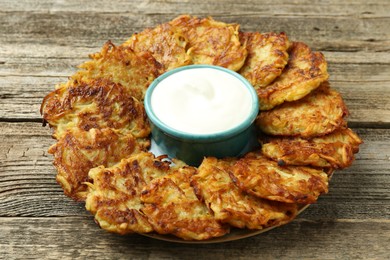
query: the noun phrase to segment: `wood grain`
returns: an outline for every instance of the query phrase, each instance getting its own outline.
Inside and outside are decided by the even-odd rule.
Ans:
[[[5,217],[32,216],[36,217],[51,216],[84,216],[89,214],[83,209],[83,204],[76,203],[64,196],[61,188],[55,181],[56,172],[52,164],[53,157],[47,154],[48,147],[56,142],[50,136],[51,131],[48,127],[44,128],[38,123],[0,123],[0,139],[4,140],[0,145],[0,173],[2,177],[0,185],[0,216]],[[390,179],[388,174],[390,158],[388,151],[390,144],[390,129],[362,129],[355,129],[365,142],[362,146],[352,167],[342,171],[336,172],[331,182],[329,194],[322,196],[318,203],[310,207],[305,213],[312,220],[335,217],[340,218],[377,218],[390,219],[390,206],[388,202],[390,198]],[[364,203],[365,209],[360,208]]]
[[[84,58],[75,58],[72,53],[65,57],[66,51],[71,52],[70,48],[58,48],[57,52],[61,53],[62,57],[54,57],[56,52],[53,47],[49,57],[29,53],[13,55],[9,47],[2,52],[4,64],[0,64],[0,83],[0,120],[30,119],[36,121],[40,119],[39,108],[43,98],[46,94],[53,90],[55,85],[64,81],[77,70],[76,66],[87,60],[88,53],[83,54]],[[326,56],[329,60],[329,69],[331,85],[341,92],[351,113],[350,121],[354,123],[360,122],[373,125],[375,123],[390,126],[390,53],[385,55],[376,55],[377,59],[373,59],[372,53],[360,53],[360,57],[332,52],[327,52]],[[84,48],[78,52],[89,51]],[[353,61],[349,61],[352,56]]]
[[[309,0],[256,0],[186,1],[169,0],[143,1],[105,0],[85,1],[21,0],[0,0],[0,259],[69,259],[80,258],[117,259],[127,258],[138,259],[285,259],[390,259],[390,26],[390,0],[315,1]],[[365,141],[352,167],[335,173],[331,181],[329,193],[320,197],[319,201],[312,205],[290,224],[251,238],[227,243],[206,245],[173,244],[136,235],[120,236],[100,230],[82,203],[77,203],[66,197],[55,179],[56,172],[47,150],[54,142],[49,127],[42,127],[39,109],[43,97],[77,70],[77,66],[88,59],[88,54],[97,52],[108,39],[119,45],[134,33],[167,21],[183,13],[213,17],[226,22],[239,23],[243,31],[285,31],[291,40],[305,42],[315,50],[322,51],[327,59],[331,85],[341,92],[350,111],[349,124]]]
[[[123,3],[104,12],[95,11],[98,6],[105,7],[105,3],[99,2],[85,9],[78,9],[76,2],[59,3],[55,4],[44,0],[37,5],[25,4],[35,12],[21,10],[21,5],[14,5],[7,1],[5,10],[0,12],[0,46],[0,92],[0,120],[5,121],[27,120],[36,121],[40,120],[39,105],[44,96],[53,89],[54,85],[64,81],[75,72],[76,66],[87,60],[87,55],[98,51],[106,40],[110,39],[119,44],[135,32],[168,20],[176,16],[170,9],[173,5],[169,5],[164,2],[132,2],[136,9],[131,13],[120,7]],[[304,41],[315,49],[324,51],[329,64],[332,86],[341,91],[351,111],[350,121],[356,126],[360,123],[373,127],[376,123],[383,127],[390,125],[390,54],[389,50],[390,36],[386,29],[389,15],[381,11],[386,8],[381,4],[366,6],[356,4],[356,9],[332,1],[327,5],[311,5],[304,1],[299,4],[305,7],[305,15],[299,15],[298,7],[282,1],[272,5],[266,5],[261,8],[252,1],[238,4],[231,0],[230,4],[237,7],[238,14],[226,15],[227,4],[215,12],[207,12],[215,18],[242,24],[242,30],[277,31],[285,31],[292,40]],[[199,5],[199,10],[209,10],[216,5],[203,0]],[[279,12],[266,19],[262,19],[273,6]],[[160,6],[157,13],[150,13],[156,5]],[[320,10],[321,16],[314,14]],[[295,14],[292,19],[288,14]],[[99,30],[94,29],[99,24]],[[330,11],[337,10],[336,14]]]
[[[163,0],[145,1],[141,0],[123,1],[117,1],[113,4],[103,0],[96,0],[85,5],[79,5],[79,1],[75,0],[61,1],[55,1],[45,0],[37,1],[21,0],[16,3],[11,0],[2,0],[2,10],[8,12],[29,10],[35,12],[55,12],[59,11],[78,12],[83,12],[126,13],[131,12],[135,13],[162,14],[166,13],[170,10],[183,13],[195,11],[207,15],[211,12],[215,12],[226,13],[233,10],[237,12],[249,12],[263,14],[269,16],[281,14],[300,16],[317,15],[320,10],[322,15],[334,16],[363,15],[367,16],[380,15],[388,17],[390,13],[386,12],[386,8],[390,3],[386,0],[366,0],[364,6],[360,0],[350,0],[344,3],[337,0],[318,1],[306,0],[297,0],[292,3],[290,0],[263,0],[260,2],[256,0],[244,0],[240,1],[230,0],[225,0],[223,5],[215,1],[201,0],[196,1],[197,6],[193,6],[194,1],[169,1]]]
[[[28,40],[33,43],[47,43],[60,45],[83,46],[100,46],[109,39],[119,44],[136,32],[141,31],[147,27],[153,27],[160,23],[166,22],[182,13],[155,14],[151,15],[143,13],[98,13],[86,12],[82,13],[68,12],[43,12],[12,12],[13,15],[0,11],[0,35],[1,43],[17,44]],[[331,50],[354,51],[365,50],[380,51],[385,52],[389,50],[389,33],[386,34],[388,17],[345,17],[312,15],[314,16],[297,16],[291,19],[290,15],[266,17],[253,13],[222,14],[211,12],[207,14],[218,20],[240,24],[242,30],[266,32],[273,31],[285,31],[291,39],[305,42],[319,50]],[[98,26],[100,30],[94,30]]]
[[[126,257],[134,259],[256,259],[312,259],[320,258],[333,259],[385,259],[389,256],[390,242],[388,234],[390,230],[390,223],[373,220],[354,222],[348,220],[326,221],[311,221],[303,219],[248,239],[220,244],[193,245],[189,244],[174,244],[151,239],[137,235],[122,236],[111,234],[97,228],[90,217],[71,217],[67,218],[0,218],[0,224],[3,230],[4,238],[0,244],[0,252],[4,252],[5,259],[17,255],[23,258],[57,258],[66,259],[83,258],[116,259]],[[365,237],[365,243],[357,243],[358,237]]]

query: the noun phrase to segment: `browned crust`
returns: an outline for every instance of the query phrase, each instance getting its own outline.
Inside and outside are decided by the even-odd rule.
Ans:
[[[264,155],[278,162],[278,164],[285,165],[308,165],[316,167],[330,167],[338,169],[349,167],[354,160],[354,153],[358,153],[359,146],[362,142],[360,138],[350,129],[338,129],[328,135],[307,140],[299,138],[261,138],[261,142],[263,142],[262,151]]]
[[[234,227],[254,229],[262,229],[271,226],[277,226],[288,223],[297,215],[297,204],[289,204],[261,199],[243,192],[235,185],[231,179],[227,170],[234,161],[234,159],[220,160],[210,157],[204,159],[198,170],[197,174],[192,177],[192,184],[198,197],[203,200],[213,213],[215,218],[221,222],[228,223]]]
[[[175,170],[167,176],[154,180],[142,191],[141,200],[144,204],[142,211],[147,216],[155,231],[161,234],[172,234],[186,240],[203,240],[221,236],[227,233],[230,229],[226,225],[222,225],[215,220],[213,216],[204,203],[198,200],[190,184],[190,180],[193,174],[196,173],[196,169],[191,167],[185,166],[185,167]]]
[[[57,143],[50,147],[48,152],[54,156],[54,165],[57,169],[57,175],[56,180],[62,187],[66,195],[78,201],[83,201],[86,197],[87,186],[84,183],[91,180],[88,177],[88,173],[91,168],[101,165],[110,166],[118,162],[122,159],[130,155],[147,149],[149,145],[149,140],[141,145],[137,143],[135,138],[131,134],[125,135],[121,135],[111,129],[93,129],[86,131],[77,128],[73,128],[66,131],[65,135],[60,138]]]
[[[348,115],[348,110],[340,94],[335,90],[330,88],[326,81],[314,92],[302,99],[292,102],[287,102],[269,111],[264,111],[260,113],[256,120],[256,124],[262,132],[270,135],[287,136],[294,136],[306,138],[312,138],[318,136],[322,136],[332,132],[337,129],[346,127],[346,122],[343,118]]]
[[[87,183],[89,190],[86,201],[86,209],[95,215],[95,221],[105,230],[121,234],[135,233],[145,233],[153,231],[153,229],[147,218],[140,210],[142,207],[140,196],[143,188],[154,179],[162,176],[168,173],[170,168],[169,163],[156,158],[150,153],[142,152],[123,160],[119,163],[112,167],[108,168],[100,166],[89,171],[89,177],[93,182]]]
[[[244,157],[240,159],[228,169],[231,177],[235,184],[243,190],[255,196],[266,199],[290,203],[298,203],[307,204],[314,203],[320,194],[328,192],[328,177],[326,173],[321,170],[300,166],[279,166],[275,161],[268,159],[258,152],[248,154]]]
[[[76,127],[86,131],[95,128],[99,129],[106,128],[116,129],[123,133],[130,133],[139,138],[146,138],[150,133],[150,126],[142,103],[137,100],[127,93],[121,85],[102,79],[83,82],[74,81],[52,92],[45,97],[41,106],[41,112],[45,120],[52,126],[56,127],[54,136],[59,139],[64,133],[67,128]]]
[[[290,43],[285,33],[277,33],[271,32],[262,34],[258,32],[248,33],[250,32],[243,32],[239,34],[242,44],[247,47],[248,55],[243,66],[240,70],[239,73],[247,79],[255,89],[266,87],[277,77],[281,74],[288,61],[289,56],[287,52],[290,46]]]
[[[222,22],[216,21],[211,18],[204,18],[192,17],[188,15],[182,15],[169,22],[177,30],[187,39],[188,45],[188,50],[187,52],[191,57],[193,64],[208,64],[221,66],[232,70],[237,71],[241,68],[245,61],[247,54],[246,47],[241,45],[238,34],[239,34],[239,24],[227,24]]]
[[[293,101],[301,99],[315,89],[320,86],[321,83],[327,80],[329,76],[327,72],[327,63],[323,54],[319,52],[313,52],[306,44],[299,42],[293,42],[289,51],[289,60],[281,75],[271,84],[264,88],[258,88],[257,92],[260,104],[260,110],[268,110],[287,101]]]
[[[123,46],[128,46],[136,52],[150,52],[156,60],[164,66],[164,71],[166,71],[179,67],[191,64],[191,57],[187,53],[188,43],[185,37],[169,23],[165,23],[157,26],[154,28],[149,28],[139,33],[134,34],[131,38],[124,43]]]
[[[102,49],[100,52],[90,55],[91,60],[84,63],[79,66],[80,70],[70,77],[75,81],[84,81],[104,79],[121,85],[127,91],[129,95],[141,101],[143,100],[146,90],[156,77],[157,78],[162,72],[162,65],[148,52],[138,51],[137,53],[127,46],[115,46],[110,40],[104,44]]]

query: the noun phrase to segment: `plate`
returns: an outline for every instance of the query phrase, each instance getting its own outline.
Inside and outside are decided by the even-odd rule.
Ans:
[[[241,229],[235,228],[231,228],[230,233],[221,237],[214,238],[206,240],[184,240],[180,238],[170,235],[163,235],[155,233],[144,234],[140,234],[140,235],[151,238],[164,241],[177,243],[190,244],[209,244],[226,242],[238,240],[250,237],[264,233],[280,226],[273,226],[264,229],[258,230]],[[309,204],[303,206],[298,210],[297,216],[303,212],[307,208],[311,205]]]
[[[155,233],[141,234],[140,235],[159,240],[170,242],[189,244],[208,244],[225,242],[238,240],[254,236],[263,233],[278,227],[280,226],[273,226],[264,229],[258,230],[241,229],[232,227],[230,233],[223,236],[206,240],[184,240],[180,238],[176,237],[172,235],[163,235]],[[156,143],[151,138],[151,147],[149,151],[153,153],[156,157],[164,154]],[[244,152],[251,148],[255,147],[253,139],[249,141],[247,147],[244,148]],[[306,205],[302,205],[299,209],[297,215],[301,214],[304,210],[310,206],[310,204]]]

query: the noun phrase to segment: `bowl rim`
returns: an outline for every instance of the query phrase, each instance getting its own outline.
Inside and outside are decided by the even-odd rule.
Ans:
[[[168,71],[162,74],[153,81],[147,89],[144,100],[144,104],[146,113],[150,122],[161,131],[170,136],[179,139],[193,141],[216,141],[230,138],[239,134],[251,126],[255,120],[259,112],[259,100],[255,89],[247,79],[235,71],[220,66],[201,64],[197,64],[195,65],[189,65],[176,68]],[[197,69],[200,68],[207,68],[219,70],[229,74],[240,80],[250,93],[252,104],[252,108],[247,118],[243,122],[236,126],[227,130],[209,134],[195,134],[177,130],[164,123],[157,117],[152,108],[151,99],[153,92],[160,82],[171,75],[184,70],[193,69]]]

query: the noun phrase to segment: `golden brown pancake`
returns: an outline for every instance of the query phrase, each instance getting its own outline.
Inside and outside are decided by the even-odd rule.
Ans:
[[[286,101],[293,101],[301,99],[315,89],[320,86],[320,84],[328,79],[327,67],[327,63],[322,53],[318,52],[313,52],[306,44],[299,42],[293,42],[289,52],[289,60],[281,75],[271,84],[264,88],[258,88],[257,92],[260,104],[260,110],[269,110],[278,105]]]
[[[125,159],[119,163],[109,168],[101,166],[91,169],[89,173],[89,178],[93,181],[88,183],[89,189],[86,201],[86,209],[92,213],[95,217],[95,221],[105,230],[121,234],[135,233],[145,233],[153,231],[152,225],[148,222],[147,218],[140,210],[142,207],[140,196],[143,188],[154,179],[163,176],[168,173],[170,169],[169,162],[165,162],[155,157],[150,153],[142,152]]]
[[[241,33],[240,36],[241,42],[245,45],[248,52],[248,55],[244,64],[239,73],[249,81],[255,89],[266,87],[277,77],[281,74],[287,63],[289,55],[288,55],[287,51],[290,46],[290,43],[285,33],[266,33],[262,34],[257,32],[253,33]]]
[[[94,79],[106,79],[115,83],[121,84],[129,93],[129,94],[142,102],[147,88],[152,82],[161,72],[161,64],[159,64],[149,52],[139,52],[135,53],[131,48],[124,46],[116,46],[109,41],[102,48],[101,52],[90,55],[91,60],[84,63],[79,66],[80,70],[75,73],[71,78],[72,79],[79,82]]]
[[[65,134],[66,130],[70,128],[77,127],[83,130],[87,131],[93,128],[113,128],[124,134],[130,133],[138,138],[146,138],[150,133],[150,126],[142,103],[133,97],[124,89],[122,85],[105,80],[92,80],[86,82],[70,81],[62,87],[50,93],[45,97],[41,106],[41,113],[43,117],[51,126],[55,127],[54,137],[58,139]]]
[[[134,34],[130,39],[123,44],[123,46],[128,46],[138,53],[147,51],[151,53],[156,60],[164,66],[164,71],[166,71],[179,67],[187,65],[191,63],[191,57],[187,53],[187,41],[181,33],[169,24],[165,23],[157,26],[154,28],[149,28],[139,33]]]
[[[205,204],[198,200],[190,184],[190,180],[193,174],[196,173],[196,168],[185,166],[174,170],[170,174],[154,180],[144,189],[141,196],[141,200],[144,204],[142,211],[147,217],[149,221],[152,225],[155,231],[161,234],[172,234],[186,240],[203,240],[221,236],[228,232],[229,228],[217,222]]]
[[[261,199],[243,192],[234,184],[226,170],[235,160],[221,160],[211,157],[204,159],[198,170],[197,174],[193,176],[192,183],[199,198],[205,201],[206,204],[214,214],[215,219],[239,228],[260,229],[271,226],[278,226],[289,222],[297,215],[297,204],[292,204],[283,203]]]
[[[62,187],[66,195],[76,200],[80,201],[85,200],[87,187],[84,182],[89,181],[88,177],[88,173],[91,168],[101,165],[109,167],[117,163],[122,159],[146,149],[149,147],[149,141],[147,140],[141,145],[131,134],[123,135],[109,128],[101,129],[92,128],[88,132],[75,127],[67,130],[63,136],[59,139],[57,143],[50,147],[48,152],[54,156],[54,164],[57,169],[57,181]]]
[[[171,25],[183,35],[188,42],[188,53],[191,58],[193,64],[208,64],[221,66],[232,70],[237,71],[241,68],[245,61],[247,54],[245,46],[242,46],[239,39],[239,24],[227,24],[222,22],[216,21],[211,18],[200,18],[184,15],[178,17],[170,22]]]
[[[278,163],[265,157],[259,152],[253,152],[247,154],[236,162],[228,169],[231,177],[238,187],[252,195],[261,198],[289,203],[300,203],[305,204],[314,203],[320,194],[328,192],[328,176],[324,171],[308,167],[300,166],[279,166]]]
[[[354,160],[354,153],[358,153],[359,146],[362,142],[360,138],[350,129],[339,129],[327,135],[307,140],[300,138],[262,138],[262,151],[264,155],[276,161],[281,165],[308,165],[318,167],[330,167],[338,169],[349,167]]]
[[[330,88],[328,83],[324,82],[320,88],[304,98],[300,100],[292,102],[287,102],[269,111],[262,111],[255,121],[260,130],[269,135],[290,136],[294,136],[306,138],[310,138],[325,135],[346,125],[344,118],[348,113],[346,106],[340,94],[335,90]]]

